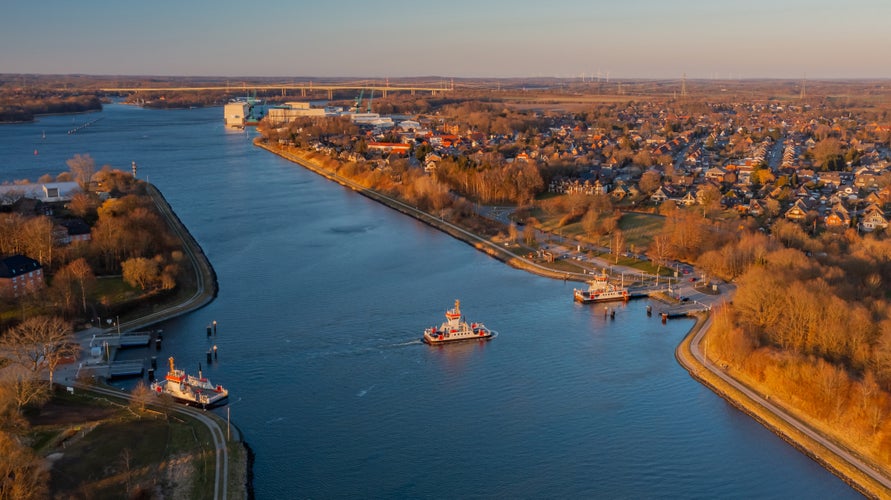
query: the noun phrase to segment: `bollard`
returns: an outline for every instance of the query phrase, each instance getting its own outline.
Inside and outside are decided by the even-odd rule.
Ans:
[[[610,312],[610,317],[611,319],[615,319],[615,309],[612,309]]]
[[[207,326],[206,333],[208,338],[209,337],[210,337],[212,333],[212,329],[211,326]]]
[[[662,313],[661,318],[662,323],[665,324],[667,323],[668,315],[667,313]]]
[[[652,314],[652,306],[647,304],[646,311],[647,316],[651,316]]]
[[[157,369],[157,358],[156,356],[152,356],[150,361],[152,370],[153,369]]]
[[[213,322],[213,331],[214,337],[217,333],[217,322],[215,319]]]
[[[210,366],[212,363],[212,354],[211,350],[208,350],[206,354],[206,357],[208,366]]]
[[[158,338],[155,340],[156,350],[160,351],[161,349],[161,342],[162,342],[160,338]]]
[[[214,359],[218,359],[217,348],[217,347],[215,344],[213,347],[213,351]]]

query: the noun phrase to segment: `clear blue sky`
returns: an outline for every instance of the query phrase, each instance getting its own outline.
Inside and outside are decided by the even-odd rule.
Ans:
[[[729,78],[891,78],[891,0],[614,0],[536,0],[354,1],[320,0],[230,1],[180,0],[128,1],[14,0],[3,6],[0,34],[0,73],[74,73],[116,75],[301,76],[347,76],[390,77],[435,75],[448,77],[579,76],[583,74],[627,78]]]

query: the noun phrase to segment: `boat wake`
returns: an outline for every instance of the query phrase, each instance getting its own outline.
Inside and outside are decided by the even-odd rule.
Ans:
[[[360,390],[357,394],[357,397],[362,397],[364,396],[376,386],[374,385],[373,385],[367,389]]]
[[[266,423],[268,426],[268,424],[281,422],[285,420],[285,417],[278,417],[267,421]]]
[[[401,343],[393,344],[390,345],[390,347],[397,347],[413,345],[419,345],[424,343],[421,339],[413,339],[413,340]]]

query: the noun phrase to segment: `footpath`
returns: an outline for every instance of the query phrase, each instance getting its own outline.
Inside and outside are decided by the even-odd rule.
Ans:
[[[196,291],[184,300],[140,317],[120,324],[120,331],[124,332],[146,327],[197,310],[213,301],[219,291],[216,275],[201,247],[176,215],[162,194],[153,186],[149,184],[148,191],[160,213],[176,236],[182,241],[184,253],[189,260],[195,273]],[[246,491],[249,465],[246,460],[239,461],[239,470],[231,470],[233,478],[230,482],[230,469],[229,446],[240,446],[242,457],[249,454],[241,435],[236,428],[212,413],[201,411],[185,406],[175,408],[179,414],[193,418],[206,426],[212,437],[215,455],[214,499],[229,499],[229,483],[233,483],[233,495],[239,498],[249,496]],[[112,332],[94,327],[76,333],[75,337],[81,348],[81,356],[73,363],[62,365],[55,371],[55,378],[59,383],[84,391],[129,400],[130,394],[105,387],[77,382],[78,372],[89,356],[93,336]]]

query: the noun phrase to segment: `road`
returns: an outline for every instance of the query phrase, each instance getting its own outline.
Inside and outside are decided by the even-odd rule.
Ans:
[[[850,451],[827,438],[805,423],[790,414],[786,410],[770,401],[768,396],[763,396],[749,388],[730,376],[707,359],[700,348],[701,341],[713,322],[711,314],[703,325],[694,336],[690,344],[690,350],[692,355],[699,363],[725,383],[731,386],[790,426],[853,467],[891,492],[891,479],[882,473],[877,471]],[[692,371],[696,368],[687,365],[687,369]]]

